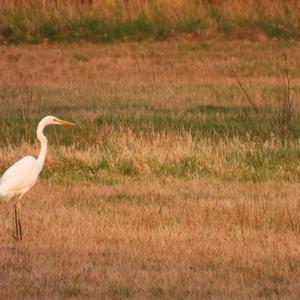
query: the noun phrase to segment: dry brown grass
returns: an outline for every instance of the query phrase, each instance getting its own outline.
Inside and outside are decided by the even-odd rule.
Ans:
[[[0,85],[2,133],[11,133],[15,140],[3,137],[0,153],[0,165],[2,170],[21,156],[38,152],[38,144],[30,144],[38,119],[49,113],[79,121],[83,124],[81,132],[49,129],[50,150],[45,169],[39,182],[25,198],[22,208],[25,241],[21,244],[12,239],[13,227],[12,203],[0,202],[0,299],[7,299],[202,299],[298,299],[300,292],[300,235],[299,168],[298,141],[292,143],[292,159],[284,164],[281,160],[274,165],[268,155],[279,149],[276,140],[265,141],[261,146],[267,162],[262,168],[263,177],[255,183],[245,176],[246,172],[258,172],[248,164],[247,156],[257,152],[257,141],[239,136],[227,136],[216,139],[214,135],[197,134],[180,127],[178,131],[168,127],[159,131],[147,127],[140,131],[135,131],[140,125],[138,117],[169,109],[174,116],[184,115],[185,111],[205,104],[234,107],[244,103],[231,72],[233,68],[255,80],[258,94],[264,90],[271,99],[273,89],[278,87],[277,66],[283,47],[292,64],[293,89],[299,88],[300,52],[298,43],[286,43],[274,41],[263,43],[213,41],[206,43],[192,40],[180,39],[171,42],[155,43],[127,43],[101,46],[89,45],[70,45],[10,46],[0,48]],[[197,167],[204,167],[209,173],[176,173],[182,158],[193,155]],[[123,175],[118,162],[126,160],[133,161],[136,174]],[[108,122],[110,116],[119,116],[123,114],[134,116],[132,124],[124,125],[121,117],[115,125]],[[106,169],[92,170],[104,156],[109,160],[110,166]],[[175,167],[173,176],[168,168],[162,176],[156,170],[157,166],[164,167],[165,162]],[[97,123],[99,116],[104,119],[103,123]]]
[[[2,94],[9,106],[2,107],[1,114],[12,109],[19,110],[23,107],[27,113],[35,108],[50,107],[58,105],[62,107],[76,107],[69,114],[80,116],[85,110],[87,114],[89,106],[105,109],[107,102],[119,104],[124,104],[136,101],[147,101],[157,107],[182,110],[197,104],[209,104],[232,105],[243,104],[241,93],[237,93],[238,86],[231,70],[236,70],[241,77],[251,77],[257,89],[256,94],[262,89],[267,89],[271,93],[280,83],[280,71],[281,55],[285,52],[289,60],[292,82],[295,86],[299,83],[300,71],[299,43],[295,42],[281,42],[273,41],[262,43],[254,43],[247,41],[217,41],[203,42],[191,39],[180,39],[170,42],[125,43],[99,46],[90,44],[80,46],[76,45],[52,46],[43,45],[37,46],[9,46],[0,48],[0,82],[5,89]],[[89,112],[95,115],[101,111],[95,109]]]
[[[63,187],[44,183],[39,185],[30,193],[22,211],[26,236],[24,243],[18,245],[11,239],[12,221],[11,207],[1,202],[1,295],[2,299],[25,298],[59,299],[64,298],[140,299],[145,298],[211,298],[232,299],[253,297],[263,298],[297,299],[300,289],[299,282],[300,254],[299,239],[300,229],[299,194],[297,185],[281,185],[269,184],[259,185],[225,184],[214,181],[191,181],[186,183],[176,182],[165,185],[155,183],[144,185],[134,183],[109,187],[78,183]]]

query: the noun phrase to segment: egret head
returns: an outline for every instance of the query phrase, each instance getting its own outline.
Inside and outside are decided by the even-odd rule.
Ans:
[[[58,125],[73,126],[79,126],[75,123],[59,119],[55,117],[52,117],[52,124]]]
[[[44,124],[44,126],[51,125],[57,125],[74,126],[79,126],[75,123],[71,122],[59,119],[59,118],[52,116],[48,116],[44,118],[39,122]]]
[[[39,123],[37,129],[37,136],[40,141],[44,141],[46,142],[47,140],[43,133],[44,128],[49,125],[59,125],[76,126],[80,126],[75,123],[62,120],[57,118],[53,116],[45,116]]]

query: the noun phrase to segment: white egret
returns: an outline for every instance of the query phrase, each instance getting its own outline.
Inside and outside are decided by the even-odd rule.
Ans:
[[[39,123],[37,129],[37,137],[41,144],[41,147],[39,155],[37,159],[31,156],[27,156],[21,159],[11,166],[6,171],[0,179],[0,199],[8,201],[12,199],[16,199],[14,206],[15,214],[16,240],[22,240],[22,229],[19,215],[20,201],[23,195],[35,184],[44,164],[47,151],[47,139],[43,132],[44,128],[48,125],[69,125],[76,126],[77,124],[59,119],[55,117],[51,116],[45,116]]]

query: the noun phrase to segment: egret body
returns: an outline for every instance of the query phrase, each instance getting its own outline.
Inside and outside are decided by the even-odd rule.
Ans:
[[[23,195],[35,184],[42,169],[44,165],[47,151],[47,139],[43,132],[44,128],[49,125],[76,125],[75,123],[64,121],[52,116],[47,116],[40,121],[37,128],[37,137],[41,144],[41,147],[39,155],[37,159],[31,156],[24,157],[8,168],[0,179],[0,199],[8,201],[14,199],[16,200],[14,205],[15,211],[15,217],[16,239],[22,240],[22,230],[21,223],[19,215],[20,201]]]

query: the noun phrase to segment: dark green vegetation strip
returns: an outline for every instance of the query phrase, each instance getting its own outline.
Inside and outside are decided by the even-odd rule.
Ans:
[[[106,18],[95,12],[80,12],[80,9],[74,16],[64,15],[63,13],[57,14],[45,14],[39,6],[28,9],[20,9],[13,11],[5,11],[0,14],[0,35],[2,42],[8,43],[39,43],[46,40],[51,41],[62,41],[67,42],[80,41],[88,41],[96,43],[100,43],[124,40],[133,40],[138,41],[151,38],[160,40],[171,36],[175,34],[188,33],[194,33],[198,36],[205,35],[206,30],[217,33],[230,34],[237,29],[253,29],[262,31],[270,37],[275,37],[284,39],[299,38],[299,20],[294,18],[291,9],[287,5],[281,16],[274,16],[263,11],[258,11],[253,13],[255,16],[251,18],[236,16],[228,17],[218,6],[208,5],[203,10],[203,6],[195,0],[194,9],[189,11],[177,18],[169,18],[165,16],[163,11],[157,10],[149,15],[142,13],[132,18],[125,19],[120,16],[112,18]],[[196,14],[197,10],[201,12],[201,16]]]
[[[12,43],[39,43],[46,40],[51,41],[61,41],[65,42],[82,41],[87,41],[96,43],[100,43],[124,40],[130,40],[139,41],[150,38],[159,39],[163,39],[171,34],[178,33],[185,33],[202,30],[206,27],[205,20],[189,18],[171,23],[166,22],[158,16],[153,19],[143,15],[130,20],[126,20],[118,19],[113,21],[104,19],[104,18],[93,14],[77,16],[73,18],[59,18],[41,19],[28,25],[26,13],[15,14],[4,15],[1,22],[0,33],[4,41]]]

